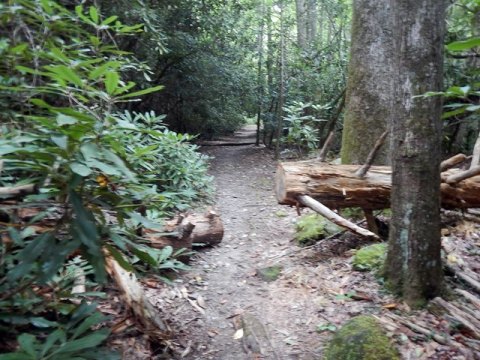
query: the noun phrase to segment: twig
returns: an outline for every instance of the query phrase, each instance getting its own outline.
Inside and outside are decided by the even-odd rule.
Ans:
[[[446,268],[450,271],[454,273],[455,275],[466,283],[470,286],[478,293],[480,293],[480,282],[479,282],[460,270],[456,268],[453,266],[446,264]]]
[[[456,293],[461,295],[471,303],[479,310],[480,310],[480,299],[467,291],[462,289],[457,288],[453,290],[456,292]]]
[[[439,297],[437,297],[430,302],[437,305],[441,307],[447,311],[449,315],[455,319],[455,321],[462,325],[466,329],[469,331],[470,335],[476,339],[480,339],[480,325],[477,320],[473,319],[467,314],[452,304]]]
[[[328,151],[332,142],[334,138],[335,132],[333,131],[331,131],[328,136],[317,158],[318,161],[323,162],[325,161]]]
[[[365,176],[369,169],[372,165],[379,150],[384,143],[386,138],[388,134],[388,131],[384,131],[375,144],[374,147],[369,154],[366,161],[364,165],[363,165],[355,172],[355,176],[362,178]]]
[[[304,205],[310,208],[326,218],[332,222],[342,227],[346,228],[360,236],[373,239],[380,240],[379,236],[366,229],[360,227],[351,222],[337,214],[327,207],[314,199],[307,195],[301,195],[296,199]]]
[[[419,325],[413,323],[399,316],[389,313],[384,315],[392,320],[396,323],[400,323],[405,326],[417,333],[419,333],[427,337],[430,337],[438,343],[444,345],[450,345],[452,341],[450,338],[444,337],[434,332]]]

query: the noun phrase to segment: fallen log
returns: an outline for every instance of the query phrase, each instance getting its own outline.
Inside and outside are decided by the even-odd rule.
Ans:
[[[339,165],[327,164],[312,160],[307,161],[289,162],[278,163],[275,181],[275,189],[278,202],[285,205],[299,205],[298,197],[302,195],[308,195],[328,207],[335,209],[349,207],[358,207],[369,210],[378,210],[390,207],[391,176],[391,168],[386,166],[372,166],[363,178],[354,175],[361,165]],[[441,182],[442,207],[447,209],[458,208],[480,208],[480,174],[464,179],[459,182],[450,184]],[[442,179],[451,179],[451,177],[464,171],[457,169],[450,169],[442,173]]]
[[[164,231],[160,234],[154,230],[144,229],[144,237],[151,242],[151,246],[157,248],[163,248],[167,246],[172,246],[175,251],[183,248],[191,250],[194,246],[213,246],[218,244],[222,241],[224,232],[223,224],[218,213],[209,208],[205,213],[199,214],[200,213],[180,214],[166,224]],[[165,233],[171,233],[166,236]]]

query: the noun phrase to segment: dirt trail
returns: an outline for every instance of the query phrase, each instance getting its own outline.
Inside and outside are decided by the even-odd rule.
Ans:
[[[192,270],[176,281],[173,287],[166,288],[158,303],[175,328],[178,348],[183,350],[183,359],[320,359],[323,344],[330,334],[316,332],[318,326],[338,323],[363,311],[364,303],[347,304],[335,294],[352,289],[343,289],[342,284],[353,283],[349,265],[344,258],[331,258],[328,253],[319,254],[311,251],[301,251],[290,254],[298,248],[291,241],[297,210],[277,205],[273,190],[273,178],[275,170],[275,162],[270,151],[262,147],[246,146],[204,147],[204,152],[213,157],[211,164],[211,173],[215,178],[217,206],[225,226],[225,235],[222,243],[215,248],[202,250],[191,261]],[[277,264],[282,267],[281,275],[277,280],[269,282],[262,279],[257,270]],[[233,141],[255,136],[251,128],[240,133]],[[358,280],[353,280],[361,288],[360,280],[364,275],[356,274]]]

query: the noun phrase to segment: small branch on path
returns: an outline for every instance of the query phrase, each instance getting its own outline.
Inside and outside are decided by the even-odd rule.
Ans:
[[[342,217],[324,205],[309,196],[305,195],[301,195],[297,197],[299,202],[315,211],[329,220],[334,223],[351,231],[356,234],[366,238],[371,238],[376,240],[380,240],[379,236],[372,232],[366,229],[360,227]]]

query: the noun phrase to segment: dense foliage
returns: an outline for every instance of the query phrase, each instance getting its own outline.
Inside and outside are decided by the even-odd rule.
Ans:
[[[2,121],[0,148],[2,159],[1,184],[7,191],[24,184],[33,184],[35,191],[20,202],[11,200],[2,210],[2,233],[0,267],[0,331],[6,340],[28,330],[17,338],[21,349],[14,359],[52,358],[98,358],[98,350],[89,354],[88,349],[96,347],[108,336],[108,330],[88,331],[92,326],[105,321],[104,317],[95,312],[95,305],[79,304],[71,299],[88,296],[104,296],[100,293],[74,295],[72,288],[79,271],[90,279],[92,285],[106,281],[104,254],[108,253],[128,270],[133,270],[132,263],[145,264],[152,268],[184,269],[185,265],[170,259],[171,249],[155,250],[144,244],[138,234],[139,226],[161,231],[161,220],[176,209],[184,209],[194,202],[208,198],[210,180],[206,173],[206,159],[195,152],[196,148],[188,143],[191,137],[170,131],[162,123],[163,116],[157,116],[152,112],[141,114],[118,111],[118,104],[137,100],[143,95],[161,90],[159,85],[137,90],[135,82],[125,80],[127,74],[134,72],[148,72],[148,66],[135,60],[115,45],[115,38],[135,35],[142,31],[144,25],[125,25],[115,16],[104,18],[96,7],[79,5],[71,9],[53,1],[20,0],[0,5],[0,20],[2,31],[0,67],[0,117]],[[55,295],[44,296],[47,291]]]

